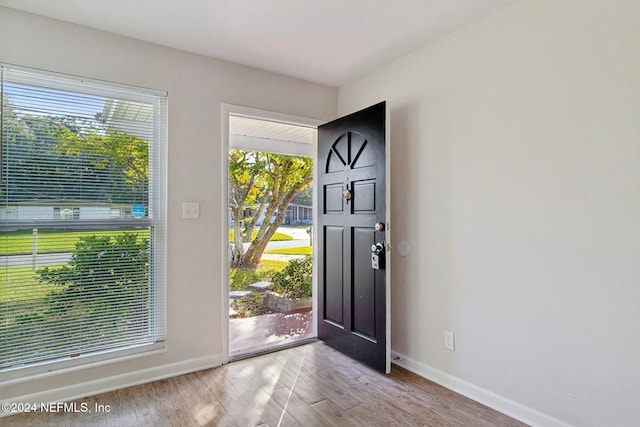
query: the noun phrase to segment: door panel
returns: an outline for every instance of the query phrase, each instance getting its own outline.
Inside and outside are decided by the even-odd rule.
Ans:
[[[376,230],[375,223],[386,224],[386,134],[386,105],[384,102],[318,127],[318,179],[319,191],[318,294],[318,337],[332,347],[381,371],[389,372],[388,295],[386,265],[388,230]],[[379,242],[381,248],[372,256],[372,247]],[[374,269],[372,258],[377,255]]]
[[[371,266],[371,261],[362,257],[354,257],[353,262],[353,330],[361,334],[372,342],[376,342],[375,319],[375,287],[376,287],[374,270]],[[353,228],[353,243],[354,253],[371,253],[371,245],[375,244],[375,230],[372,228]]]
[[[363,181],[357,181],[352,184],[353,191],[352,200],[353,198],[352,209],[352,213],[375,213],[376,189],[376,185],[375,180],[367,180]]]
[[[343,197],[344,186],[341,182],[336,184],[326,184],[324,187],[324,209],[322,212],[326,214],[331,213],[342,213],[344,208]]]
[[[325,297],[324,304],[325,319],[339,325],[343,324],[343,308],[344,285],[342,272],[343,250],[343,227],[329,226],[325,228],[325,248],[330,249],[325,251],[324,255],[325,263],[325,280],[323,288]]]

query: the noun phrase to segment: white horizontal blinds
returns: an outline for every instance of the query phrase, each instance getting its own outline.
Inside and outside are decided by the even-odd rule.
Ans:
[[[120,218],[139,217],[143,209],[139,206],[135,212],[130,211],[133,205],[144,206],[144,217],[149,210],[149,151],[154,135],[154,99],[142,101],[145,97],[116,98],[103,89],[102,95],[94,83],[88,87],[89,94],[80,91],[83,85],[74,81],[68,89],[62,89],[65,80],[22,70],[5,69],[3,87],[3,136],[2,187],[5,206],[14,208],[4,212],[5,218],[14,220],[37,219],[68,219],[50,211],[51,207],[78,211],[73,219],[113,219],[116,211],[109,208],[120,209]],[[47,82],[56,88],[47,87]],[[117,95],[126,95],[120,90]]]
[[[36,255],[30,254],[24,257],[25,262],[20,261],[3,267],[3,279],[9,282],[3,292],[6,325],[3,335],[3,348],[0,352],[0,369],[66,357],[70,358],[95,352],[155,341],[151,320],[153,316],[153,288],[150,279],[149,229],[103,231],[92,233],[48,229],[31,233],[19,232],[4,234],[2,244],[2,252],[25,252],[21,247],[31,250],[32,242],[37,241],[40,248]]]
[[[11,67],[2,67],[1,161],[2,171],[0,207],[0,374],[63,360],[101,358],[156,348],[165,339],[164,300],[164,202],[162,169],[164,94]]]

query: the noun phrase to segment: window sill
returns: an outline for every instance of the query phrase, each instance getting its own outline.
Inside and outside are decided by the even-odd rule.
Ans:
[[[157,354],[166,353],[166,341],[157,343],[134,346],[122,349],[108,351],[52,361],[35,365],[13,368],[4,372],[0,373],[0,386],[4,386],[26,382],[91,368]]]

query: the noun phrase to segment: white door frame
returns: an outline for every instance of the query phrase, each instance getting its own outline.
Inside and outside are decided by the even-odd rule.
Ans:
[[[228,175],[229,171],[228,158],[230,144],[229,127],[229,116],[234,115],[308,127],[317,129],[324,121],[230,104],[222,103],[221,108],[222,115],[221,119],[222,125],[222,142],[221,146],[223,163],[221,180],[222,184],[221,193],[222,220],[221,227],[222,244],[221,294],[221,300],[222,354],[226,364],[229,360],[229,311],[228,306],[229,284],[229,257],[228,238],[223,236],[228,236],[228,205]],[[252,146],[250,141],[242,141],[242,147],[260,151],[282,152],[290,155],[290,150],[283,149],[282,141],[259,140],[259,144]],[[313,275],[312,290],[314,296],[312,309],[313,333],[317,336],[317,301],[315,297],[317,293],[317,278],[315,272]],[[317,181],[317,135],[313,142],[310,153],[299,153],[303,155],[309,155],[313,157],[313,181]],[[313,250],[313,271],[316,272],[317,262],[317,253]],[[313,223],[317,224],[317,209],[313,209]],[[313,191],[313,200],[316,201],[317,189],[314,184]],[[313,227],[313,241],[317,241],[316,236],[317,228]]]

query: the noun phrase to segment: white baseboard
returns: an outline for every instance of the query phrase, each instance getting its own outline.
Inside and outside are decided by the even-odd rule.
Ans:
[[[502,396],[446,373],[442,371],[403,355],[392,351],[392,363],[397,365],[425,378],[482,404],[502,413],[532,426],[557,427],[571,427],[567,423],[535,410]]]
[[[209,356],[141,370],[119,375],[72,385],[13,398],[8,401],[14,402],[65,402],[107,392],[201,370],[220,366],[227,360],[220,354]],[[571,427],[566,423],[485,389],[451,375],[396,352],[392,352],[392,362],[395,364],[471,399],[532,426],[557,427]],[[5,413],[0,413],[0,418],[11,414]]]
[[[85,382],[8,399],[9,402],[66,402],[115,390],[176,376],[210,368],[221,366],[226,360],[220,353],[215,355],[208,356],[140,370],[110,377]],[[0,418],[12,414],[0,412]]]

